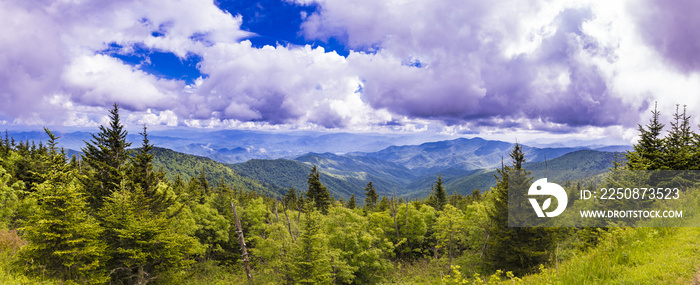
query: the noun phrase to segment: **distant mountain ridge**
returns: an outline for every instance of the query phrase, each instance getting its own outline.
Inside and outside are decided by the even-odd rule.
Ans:
[[[248,188],[277,195],[284,194],[291,186],[303,193],[307,190],[306,179],[312,166],[317,165],[322,174],[321,179],[336,197],[348,197],[353,194],[362,196],[364,187],[371,180],[380,193],[394,193],[410,197],[425,197],[438,174],[442,175],[448,190],[467,195],[476,188],[484,190],[493,185],[493,171],[503,163],[509,164],[508,153],[512,150],[513,143],[475,138],[462,138],[416,144],[392,145],[382,148],[377,147],[399,141],[379,135],[337,134],[316,134],[312,137],[306,137],[302,134],[262,134],[250,131],[218,131],[186,133],[160,132],[148,136],[158,148],[159,156],[167,157],[168,161],[157,161],[158,167],[164,167],[169,174],[176,173],[189,178],[202,169],[213,173],[210,178],[229,180],[228,176],[234,177],[228,181],[243,184]],[[547,160],[550,168],[558,164],[575,169],[577,165],[586,165],[593,170],[578,170],[579,174],[588,174],[607,170],[613,152],[623,152],[631,148],[627,146],[596,146],[596,150],[583,147],[533,147],[522,145],[529,167],[536,171],[542,161]],[[62,147],[72,146],[79,150],[91,137],[88,132],[62,134],[60,141]],[[43,132],[24,132],[11,135],[17,140],[46,140]],[[342,155],[322,150],[360,150],[373,148],[378,150],[369,152],[353,151]],[[251,144],[246,147],[236,147],[225,143],[236,135],[236,143]],[[134,142],[133,146],[139,145],[140,135],[129,134],[128,140]],[[198,135],[212,135],[206,144],[198,141]],[[298,154],[300,149],[312,149],[315,151]],[[222,162],[245,161],[237,164],[224,164]],[[265,145],[254,145],[264,141]],[[596,161],[587,161],[593,157]]]
[[[419,175],[423,175],[449,168],[472,170],[496,167],[501,164],[502,159],[507,157],[514,144],[509,142],[487,140],[480,138],[460,138],[454,140],[424,143],[420,145],[400,146],[393,146],[374,153],[352,153],[351,155],[377,158],[402,165],[414,171]],[[523,146],[526,160],[532,162],[555,158],[574,151],[587,149],[582,147],[574,148],[539,148]]]
[[[184,153],[207,157],[223,163],[236,163],[245,162],[251,159],[276,159],[281,158],[292,159],[310,153],[331,153],[335,154],[374,153],[378,155],[387,155],[395,148],[399,149],[409,146],[420,148],[424,145],[440,148],[440,144],[452,144],[457,146],[465,140],[471,140],[470,144],[475,144],[474,140],[483,140],[484,145],[481,151],[489,152],[492,147],[503,149],[511,143],[478,138],[449,140],[448,136],[434,134],[428,135],[419,133],[413,134],[349,133],[340,133],[309,131],[286,131],[225,130],[211,131],[196,129],[172,129],[170,130],[149,130],[149,138],[154,145]],[[88,141],[92,138],[89,132],[82,131],[70,132],[53,131],[60,137],[58,146],[79,151],[84,145],[84,141]],[[598,149],[606,151],[619,151],[632,146],[608,146],[600,140],[593,141],[572,141],[572,143],[590,143],[588,147],[568,147],[567,143],[543,144],[537,149]],[[48,136],[42,131],[9,131],[9,135],[17,141],[33,140],[46,142]],[[478,152],[474,152],[479,158],[474,165],[466,165],[461,168],[472,169],[496,163],[501,159],[497,154],[489,158]],[[137,146],[141,139],[138,130],[129,132],[126,140]],[[436,157],[414,157],[411,161],[415,164],[420,164],[424,160],[428,162]],[[383,159],[394,162],[399,162],[391,159]],[[404,165],[410,168],[415,168],[409,165]]]
[[[409,197],[427,197],[431,185],[440,173],[449,191],[462,194],[469,194],[475,189],[486,190],[495,184],[494,171],[501,163],[510,164],[510,159],[508,155],[514,144],[498,141],[491,141],[478,138],[425,143],[420,145],[394,146],[372,153],[357,152],[340,155],[329,153],[309,153],[293,159],[309,168],[315,164],[322,173],[322,183],[325,177],[339,188],[329,187],[332,192],[347,198],[343,193],[362,195],[361,189],[371,180],[380,193],[394,193]],[[559,170],[565,179],[577,179],[605,172],[611,165],[615,153],[581,148],[539,148],[523,146],[526,157],[526,168],[539,176],[546,168]],[[304,187],[306,176],[292,179],[288,183]],[[234,168],[243,173],[249,174],[254,178],[259,178],[246,169],[245,164],[237,164]],[[272,164],[280,161],[258,160],[258,164]],[[277,176],[267,171],[266,175]],[[275,184],[273,180],[264,182]]]

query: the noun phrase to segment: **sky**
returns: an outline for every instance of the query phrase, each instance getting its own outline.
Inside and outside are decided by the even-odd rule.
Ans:
[[[633,142],[638,124],[646,124],[656,103],[667,123],[678,104],[687,105],[694,127],[700,122],[700,58],[700,2],[692,0],[549,1],[477,0],[292,0],[237,1],[227,0],[0,0],[0,127],[15,129],[29,128],[92,129],[107,122],[107,111],[114,102],[120,105],[123,122],[132,128],[145,124],[152,129],[197,129],[314,130],[336,132],[432,133],[503,138],[608,138]]]

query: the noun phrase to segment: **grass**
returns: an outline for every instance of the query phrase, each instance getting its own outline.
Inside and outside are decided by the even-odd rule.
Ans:
[[[700,229],[696,228],[613,228],[595,248],[577,255],[553,268],[545,269],[541,273],[524,277],[525,284],[693,284],[700,262]]]

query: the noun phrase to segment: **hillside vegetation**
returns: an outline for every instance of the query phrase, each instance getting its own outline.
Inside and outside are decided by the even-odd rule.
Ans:
[[[156,170],[162,169],[165,173],[165,178],[172,181],[179,175],[181,179],[187,181],[200,175],[204,174],[207,180],[214,186],[223,183],[232,187],[236,187],[244,191],[253,191],[262,194],[277,196],[285,194],[287,190],[272,184],[266,184],[254,179],[238,173],[234,170],[221,163],[215,161],[209,158],[190,155],[173,151],[168,149],[155,147],[152,152],[153,156],[152,164]]]
[[[111,122],[86,143],[82,161],[68,160],[56,146],[59,138],[47,129],[48,144],[14,143],[10,139],[0,140],[0,261],[0,284],[558,284],[687,284],[696,281],[700,230],[693,228],[655,228],[656,220],[637,222],[639,228],[617,227],[621,222],[606,221],[605,228],[581,228],[508,227],[509,207],[523,206],[509,200],[510,194],[524,193],[532,184],[538,164],[528,164],[523,146],[515,143],[502,167],[495,171],[496,184],[483,193],[475,192],[470,195],[450,194],[441,176],[435,177],[429,197],[412,201],[378,192],[371,181],[361,190],[364,195],[351,195],[349,199],[335,200],[316,165],[301,173],[306,164],[300,162],[276,161],[276,167],[299,167],[292,175],[304,175],[306,187],[288,191],[282,198],[227,184],[224,176],[216,186],[208,180],[213,174],[191,172],[191,178],[170,180],[155,168],[155,153],[160,153],[164,163],[179,165],[169,171],[187,174],[186,168],[209,167],[243,181],[250,177],[237,176],[207,161],[154,149],[143,129],[141,147],[131,156],[116,104],[110,114]],[[677,120],[664,138],[656,111],[650,124],[640,128],[640,141],[624,160],[615,159],[609,173],[595,176],[601,188],[634,181],[627,170],[672,169],[700,169],[700,139],[691,131],[685,114],[676,114]],[[571,153],[570,160],[584,163],[568,169],[581,175],[595,174],[600,165],[592,153]],[[680,181],[689,186],[672,207],[696,207],[700,202],[697,182]],[[691,226],[700,223],[700,216],[691,210],[685,217]],[[248,168],[264,173],[267,163],[256,168],[253,161]],[[562,183],[571,194],[580,185]],[[265,184],[251,180],[252,186]]]

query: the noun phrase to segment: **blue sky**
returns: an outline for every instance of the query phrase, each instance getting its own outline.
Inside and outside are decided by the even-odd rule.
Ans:
[[[635,139],[637,124],[645,122],[655,101],[668,121],[677,104],[686,104],[691,112],[700,109],[700,38],[694,34],[700,27],[700,4],[694,1],[535,1],[363,0],[345,1],[319,0],[235,1],[173,0],[91,1],[7,1],[0,4],[0,101],[0,124],[11,129],[49,127],[87,130],[105,122],[108,107],[114,102],[121,105],[125,122],[133,127],[145,124],[154,129],[187,128],[422,133],[507,138],[565,137]]]

